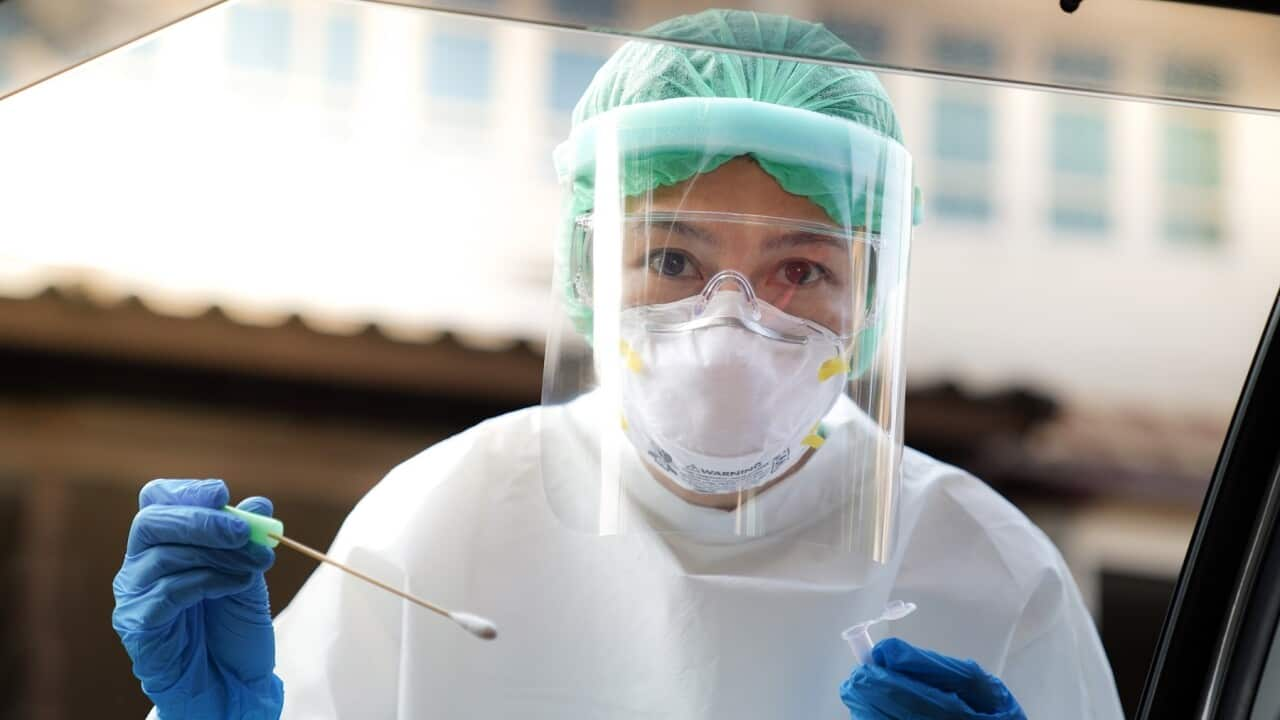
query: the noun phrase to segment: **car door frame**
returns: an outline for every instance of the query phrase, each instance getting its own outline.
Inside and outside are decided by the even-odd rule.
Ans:
[[[1192,718],[1248,720],[1280,614],[1280,533],[1274,532],[1280,500],[1280,298],[1277,294],[1224,441],[1166,617],[1147,678],[1137,717],[1144,719]]]

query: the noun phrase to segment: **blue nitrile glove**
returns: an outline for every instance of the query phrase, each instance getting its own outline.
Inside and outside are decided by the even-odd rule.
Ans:
[[[264,573],[274,562],[274,551],[249,541],[249,528],[245,521],[219,509],[229,502],[229,492],[221,480],[155,480],[145,486],[140,494],[140,508],[131,527],[124,562],[113,583],[116,605],[111,621],[133,662],[133,671],[163,720],[183,718],[247,718],[276,720],[283,707],[283,683],[273,674],[275,645]],[[268,499],[259,497],[245,499],[238,508],[269,516],[274,508]]]
[[[840,688],[840,695],[855,720],[904,720],[908,718],[927,720],[1026,720],[1026,716],[1003,682],[986,672],[974,661],[957,659],[931,651],[917,648],[897,638],[887,638],[874,647],[870,662],[857,668]]]

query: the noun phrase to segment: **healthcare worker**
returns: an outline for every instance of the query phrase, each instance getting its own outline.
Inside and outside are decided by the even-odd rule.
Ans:
[[[895,113],[880,83],[867,71],[778,58],[783,55],[857,61],[857,54],[820,25],[750,12],[709,11],[664,22],[651,32],[682,43],[628,42],[599,71],[575,109],[572,133],[554,156],[565,190],[563,223],[557,230],[557,291],[565,320],[549,334],[543,405],[496,418],[432,447],[391,472],[349,515],[331,549],[332,556],[407,591],[496,620],[502,633],[494,643],[480,642],[440,618],[325,566],[317,570],[273,626],[264,576],[272,552],[250,543],[244,522],[218,510],[230,497],[222,481],[156,481],[146,485],[117,582],[113,622],[160,717],[417,718],[837,718],[1121,718],[1108,661],[1072,578],[1048,538],[977,478],[902,447],[904,301],[910,231],[920,206]],[[878,614],[893,600],[916,603],[916,613],[874,631],[883,638],[864,665],[856,663],[840,632]],[[270,513],[270,502],[253,497],[241,507]]]

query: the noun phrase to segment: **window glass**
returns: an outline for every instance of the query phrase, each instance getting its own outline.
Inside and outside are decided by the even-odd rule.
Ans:
[[[1050,167],[1051,179],[1050,221],[1055,229],[1070,232],[1084,232],[1096,235],[1107,231],[1110,222],[1111,174],[1111,151],[1109,119],[1104,105],[1086,99],[1065,97],[1053,99],[1050,121],[1052,155]]]
[[[1258,686],[1249,720],[1274,720],[1280,716],[1280,628],[1277,628],[1277,636],[1273,638]]]
[[[327,76],[332,80],[339,83],[348,84],[354,81],[357,69],[358,30],[355,18],[350,16],[337,16],[330,19],[327,30],[326,59]]]
[[[983,220],[989,217],[992,211],[991,191],[994,123],[989,93],[984,88],[944,87],[934,99],[932,115],[932,144],[935,178],[927,204],[930,214],[943,218]]]
[[[250,69],[280,71],[288,68],[291,52],[292,19],[290,9],[284,6],[272,3],[236,4],[228,11],[227,53],[233,64]]]
[[[468,100],[484,100],[490,95],[492,51],[490,38],[486,34],[440,31],[432,34],[428,42],[428,87],[431,94],[439,97]]]

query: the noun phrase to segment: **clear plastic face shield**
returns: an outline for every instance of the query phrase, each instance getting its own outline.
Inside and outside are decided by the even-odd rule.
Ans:
[[[555,156],[567,199],[555,287],[567,321],[549,337],[543,399],[542,473],[550,506],[562,522],[593,533],[672,533],[710,544],[774,537],[840,549],[885,563],[893,549],[902,440],[902,340],[907,257],[912,216],[911,163],[902,145],[860,125],[802,110],[737,99],[677,99],[618,108],[579,125]]]

